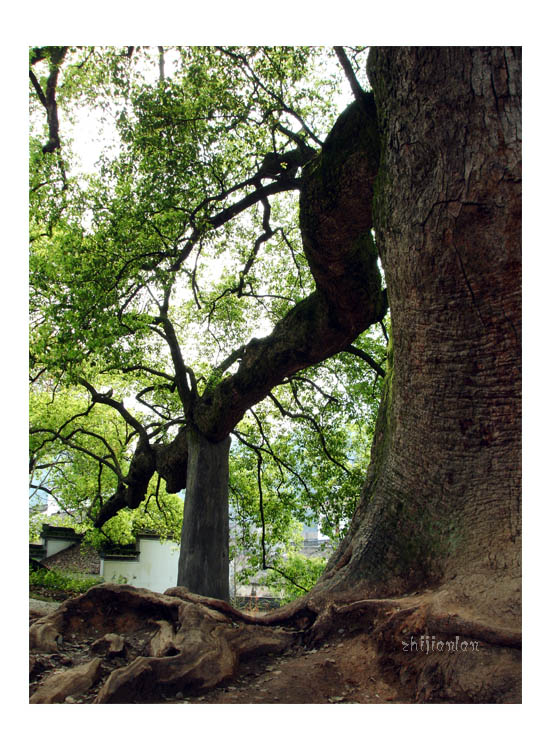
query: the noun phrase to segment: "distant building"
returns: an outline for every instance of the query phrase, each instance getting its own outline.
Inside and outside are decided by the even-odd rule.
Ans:
[[[81,548],[82,535],[77,533],[71,528],[43,524],[38,544],[29,544],[29,558],[43,563],[47,568],[100,576],[100,555],[95,549],[89,547]]]
[[[162,540],[157,534],[146,532],[138,533],[134,544],[107,548],[99,552],[89,547],[83,548],[81,544],[83,535],[78,534],[71,528],[43,524],[39,544],[29,544],[30,557],[40,562],[48,568],[99,576],[106,582],[127,584],[161,593],[177,584],[177,576],[180,545],[176,541]],[[249,585],[237,585],[235,571],[247,560],[243,555],[230,563],[230,596],[242,606],[251,600],[266,606],[277,606],[278,600],[270,589],[262,584],[262,570]],[[304,526],[302,547],[299,551],[309,557],[322,556],[326,537],[320,537],[317,526]]]

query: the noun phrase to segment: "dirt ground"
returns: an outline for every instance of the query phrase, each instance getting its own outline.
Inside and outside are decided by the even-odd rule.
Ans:
[[[391,683],[391,676],[382,674],[377,664],[377,657],[366,636],[347,637],[343,632],[339,640],[326,643],[319,649],[307,649],[295,648],[275,658],[255,660],[243,665],[236,680],[202,695],[179,696],[165,701],[172,703],[238,704],[260,704],[267,703],[282,704],[357,703],[411,703],[410,697],[401,689]]]
[[[397,684],[390,669],[384,672],[371,639],[367,634],[354,632],[341,628],[335,635],[315,648],[295,644],[282,654],[253,658],[241,664],[237,675],[232,679],[209,691],[188,691],[171,695],[159,695],[139,702],[161,704],[350,704],[368,704],[413,703],[412,698],[404,686]],[[73,636],[71,640],[64,642],[57,653],[32,654],[30,669],[30,689],[31,695],[47,675],[74,665],[89,658],[91,639],[79,640]],[[30,600],[30,623],[35,621],[59,604]],[[71,703],[92,703],[104,680],[100,680],[87,693],[65,700]],[[150,634],[135,632],[135,639],[146,638]]]

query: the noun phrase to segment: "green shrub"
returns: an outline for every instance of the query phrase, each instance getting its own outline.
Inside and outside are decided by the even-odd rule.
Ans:
[[[64,573],[54,570],[41,569],[34,571],[30,568],[29,577],[29,586],[42,586],[51,590],[64,591],[79,593],[83,593],[93,586],[101,582],[100,578],[81,578],[69,573]]]

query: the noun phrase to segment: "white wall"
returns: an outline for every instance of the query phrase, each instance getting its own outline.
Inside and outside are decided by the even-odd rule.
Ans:
[[[74,539],[58,539],[46,538],[46,557],[49,557],[57,553],[74,545],[76,540]],[[44,539],[40,536],[40,543],[44,544]]]
[[[171,541],[162,541],[158,539],[139,538],[139,560],[101,560],[100,574],[107,583],[127,583],[134,586],[151,590],[162,594],[166,589],[177,585],[177,574],[179,551],[179,545]]]

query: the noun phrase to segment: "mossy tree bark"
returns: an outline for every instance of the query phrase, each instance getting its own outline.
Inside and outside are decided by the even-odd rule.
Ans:
[[[518,628],[520,615],[521,297],[521,50],[515,48],[425,48],[373,48],[369,58],[369,76],[375,92],[382,143],[381,166],[375,191],[374,220],[391,309],[393,348],[366,483],[347,538],[332,559],[319,587],[333,591],[360,584],[372,595],[395,595],[444,581],[448,597],[465,602],[485,619]]]

